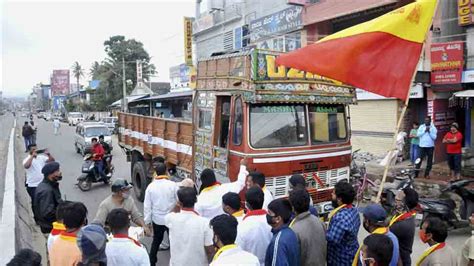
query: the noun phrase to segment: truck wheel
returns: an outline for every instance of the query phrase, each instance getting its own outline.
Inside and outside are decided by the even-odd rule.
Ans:
[[[142,161],[138,161],[134,163],[132,171],[132,179],[133,187],[136,197],[140,202],[144,202],[145,191],[147,186],[147,182],[146,167],[144,162]]]

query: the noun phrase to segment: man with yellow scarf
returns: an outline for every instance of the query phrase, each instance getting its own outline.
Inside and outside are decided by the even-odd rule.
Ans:
[[[434,265],[453,266],[457,265],[457,261],[455,253],[453,249],[445,243],[445,241],[448,235],[448,229],[446,224],[440,219],[436,217],[429,217],[423,222],[421,230],[419,231],[419,235],[422,242],[429,244],[430,247],[423,252],[421,256],[417,261],[416,266],[427,266]]]

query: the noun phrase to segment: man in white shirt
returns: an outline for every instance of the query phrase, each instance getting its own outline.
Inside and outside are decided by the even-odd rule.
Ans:
[[[223,211],[227,214],[234,216],[240,224],[244,216],[244,211],[241,207],[241,200],[239,194],[232,192],[228,192],[222,196],[222,205]]]
[[[155,265],[157,261],[157,254],[160,245],[163,239],[164,231],[168,232],[168,227],[165,226],[165,217],[175,207],[177,202],[176,193],[179,187],[179,184],[169,180],[169,178],[166,174],[166,165],[162,163],[156,163],[155,168],[156,173],[152,182],[148,186],[145,192],[144,205],[144,216],[145,224],[149,225],[152,224],[153,228],[153,240],[150,252],[150,261],[151,265]]]
[[[201,186],[200,191],[197,202],[195,206],[196,211],[202,216],[206,218],[211,219],[220,214],[224,214],[222,207],[222,196],[228,192],[238,193],[242,190],[245,185],[245,180],[248,173],[246,168],[246,164],[245,160],[242,160],[237,180],[234,182],[222,184],[216,181],[216,177],[212,169],[204,169],[200,176],[201,182]]]
[[[258,258],[254,255],[248,252],[243,250],[234,243],[237,235],[237,229],[238,223],[235,217],[225,214],[217,216],[211,220],[210,225],[214,233],[213,242],[218,249],[214,256],[210,266],[227,265],[235,265],[256,266],[260,265]]]
[[[48,151],[49,150],[43,150],[38,153],[36,144],[31,144],[28,146],[29,154],[23,161],[23,165],[26,170],[26,188],[29,195],[33,204],[36,187],[41,183],[44,178],[44,176],[41,171],[45,164],[48,162],[54,161],[54,159]]]
[[[238,227],[238,232],[236,242],[236,244],[244,250],[253,254],[258,258],[260,265],[265,265],[265,257],[267,248],[272,238],[271,228],[268,224],[266,218],[267,212],[262,209],[264,198],[264,193],[257,185],[248,189],[245,195],[246,199],[246,206],[249,211],[248,211],[243,220]]]
[[[140,243],[134,239],[129,237],[128,232],[130,225],[129,213],[124,208],[118,208],[112,210],[107,217],[107,221],[113,235],[113,238],[107,243],[105,251],[107,258],[107,266],[120,266],[124,265],[133,266],[149,266],[150,264],[148,255],[145,248]]]
[[[58,118],[55,118],[53,121],[54,135],[58,135],[60,126],[60,122]]]
[[[170,265],[186,265],[190,263],[193,265],[208,265],[214,251],[212,238],[213,234],[209,226],[209,220],[200,216],[193,208],[197,200],[197,196],[194,188],[186,187],[182,187],[177,191],[178,199],[178,205],[181,209],[179,213],[170,213],[165,216],[165,225],[169,228],[170,248],[171,255],[170,258]]]
[[[264,193],[264,196],[263,209],[267,210],[269,204],[274,198],[271,192],[266,188],[265,179],[266,179],[263,173],[256,171],[255,172],[251,172],[248,176],[246,183],[248,189],[254,186],[257,186],[261,188]]]

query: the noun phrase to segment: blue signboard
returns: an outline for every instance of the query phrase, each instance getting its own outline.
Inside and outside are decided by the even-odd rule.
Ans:
[[[65,109],[66,99],[67,101],[67,96],[53,96],[53,111],[60,111],[64,109]]]

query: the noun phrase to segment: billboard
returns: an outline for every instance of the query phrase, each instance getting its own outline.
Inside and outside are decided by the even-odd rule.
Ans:
[[[184,53],[185,61],[186,65],[191,66],[193,65],[192,48],[192,18],[186,17],[184,17]]]
[[[458,25],[460,26],[464,26],[472,24],[474,24],[474,2],[471,2],[471,0],[458,0]]]
[[[51,80],[51,94],[52,96],[61,95],[65,95],[69,94],[70,81],[69,79],[70,77],[69,70],[53,70],[53,74]]]
[[[269,37],[273,37],[276,35],[285,33],[297,30],[303,27],[303,23],[302,16],[303,7],[299,6],[292,6],[283,10],[261,18],[251,21],[250,26],[250,38],[252,43]]]
[[[52,108],[53,106],[53,111],[57,112],[65,109],[65,105],[67,100],[67,97],[65,96],[53,96],[53,101]]]
[[[434,85],[450,84],[454,84],[461,83],[464,62],[463,58],[464,54],[464,43],[460,41],[455,42],[437,43],[431,44],[431,83]]]

